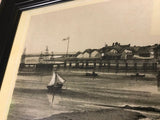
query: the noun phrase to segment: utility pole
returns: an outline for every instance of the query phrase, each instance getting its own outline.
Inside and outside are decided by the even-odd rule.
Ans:
[[[64,38],[63,41],[68,41],[67,44],[66,57],[68,56],[69,44],[70,40],[69,42],[70,38],[71,37],[66,37],[68,38]]]

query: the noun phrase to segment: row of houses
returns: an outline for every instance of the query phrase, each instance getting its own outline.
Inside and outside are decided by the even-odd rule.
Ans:
[[[106,45],[103,47],[99,49],[86,49],[85,51],[81,52],[77,52],[75,56],[78,58],[95,58],[112,59],[154,59],[154,58],[158,59],[160,55],[160,45],[154,44],[156,45],[148,46],[131,46],[130,44],[126,45],[121,45],[121,44],[117,42],[115,43],[114,43],[110,46]]]

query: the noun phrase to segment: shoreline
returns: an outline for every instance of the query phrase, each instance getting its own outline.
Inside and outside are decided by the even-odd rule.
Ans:
[[[101,71],[95,70],[95,72],[104,75],[102,74],[117,75],[127,75],[125,76],[130,75],[135,75],[137,73],[143,74],[151,76],[156,77],[157,73],[158,72],[141,72],[143,71],[135,72],[131,72],[133,71],[127,72],[120,72],[106,71]],[[52,75],[52,70],[51,72],[45,71],[40,72],[42,71],[21,71],[17,74],[21,76],[22,74],[22,76],[25,75]],[[85,70],[77,69],[64,69],[66,70],[62,69],[56,70],[59,72],[66,72],[81,73],[91,72],[94,70],[87,70],[83,69]]]
[[[130,111],[125,110],[121,109],[100,109],[102,110],[90,111],[76,112],[64,113],[52,115],[48,117],[36,119],[33,120],[112,120],[110,119],[115,120],[139,120],[147,117],[141,114],[141,113]]]

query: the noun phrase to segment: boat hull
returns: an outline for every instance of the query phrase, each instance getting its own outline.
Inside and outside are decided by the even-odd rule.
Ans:
[[[144,78],[146,76],[144,75],[131,75],[131,77]]]
[[[86,76],[91,76],[95,77],[99,75],[95,73],[86,73]]]
[[[58,84],[51,86],[47,86],[49,92],[60,91],[62,89],[63,85],[64,84]]]

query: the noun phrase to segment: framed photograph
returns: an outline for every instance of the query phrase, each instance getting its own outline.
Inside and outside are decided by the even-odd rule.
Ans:
[[[9,120],[160,120],[160,40],[160,4],[159,0],[85,0],[55,0],[51,1],[33,0],[20,1],[12,2],[2,1],[2,7],[1,17],[3,14],[2,22],[4,42],[0,45],[1,49],[0,54],[0,64],[1,72],[0,76],[2,81],[0,96],[0,120]]]

